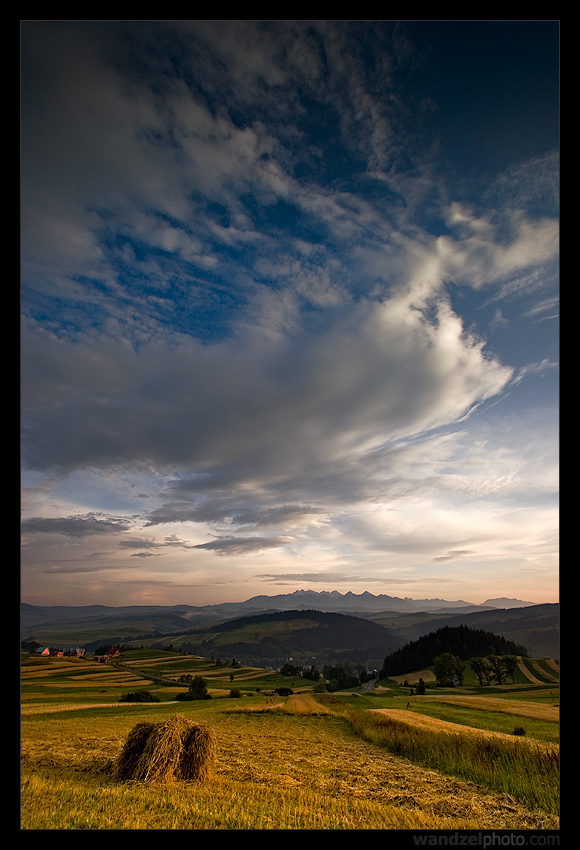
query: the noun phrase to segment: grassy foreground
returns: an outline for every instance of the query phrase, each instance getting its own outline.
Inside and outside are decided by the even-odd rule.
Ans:
[[[227,697],[230,682],[226,671],[221,682],[215,677],[212,701],[173,702],[170,688],[156,690],[164,702],[148,704],[118,703],[129,682],[115,670],[103,670],[87,661],[75,664],[29,665],[23,678],[21,829],[557,829],[557,766],[553,761],[544,768],[528,761],[528,783],[520,776],[510,787],[496,780],[513,769],[513,754],[507,770],[499,769],[498,748],[478,760],[494,768],[474,776],[475,751],[467,768],[452,757],[443,765],[442,751],[450,746],[450,737],[423,730],[416,734],[391,722],[391,742],[385,739],[382,714],[366,710],[365,705],[384,705],[364,696],[363,708],[346,706],[348,700],[320,702],[310,692],[278,699],[253,689],[252,695],[233,700]],[[112,767],[131,729],[142,720],[161,720],[178,713],[212,728],[218,743],[213,777],[203,782],[158,783],[114,781]],[[276,675],[236,670],[236,683],[276,682]],[[545,743],[535,746],[529,741],[512,741],[519,755],[539,748],[555,756],[558,749]],[[409,740],[414,740],[415,752],[408,750]],[[143,687],[142,678],[130,682]]]

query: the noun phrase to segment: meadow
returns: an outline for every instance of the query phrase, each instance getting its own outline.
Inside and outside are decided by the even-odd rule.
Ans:
[[[417,696],[390,681],[370,694],[316,695],[307,681],[249,667],[218,667],[201,657],[143,650],[128,653],[119,659],[123,668],[79,658],[43,658],[23,656],[21,680],[21,829],[556,829],[558,825],[558,727],[557,686],[515,686],[485,690],[480,696],[468,688]],[[207,780],[166,783],[115,780],[113,767],[131,730],[142,721],[159,721],[180,714],[214,731],[216,744],[214,772]],[[187,674],[205,677],[211,699],[182,702],[174,699],[184,685],[166,686],[143,676],[176,678]],[[119,702],[126,693],[145,688],[161,701],[145,703]],[[293,688],[292,696],[277,696],[277,687]],[[515,727],[525,727],[525,735],[513,735]],[[243,695],[235,699],[229,695],[234,688]]]

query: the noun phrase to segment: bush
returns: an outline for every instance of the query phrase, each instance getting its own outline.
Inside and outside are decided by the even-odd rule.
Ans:
[[[290,688],[285,687],[281,687],[276,689],[275,690],[275,694],[276,693],[280,696],[288,696],[293,694],[294,693],[292,689]]]
[[[513,731],[513,734],[519,736],[525,736],[526,732],[524,728],[520,726],[521,727],[515,727]]]
[[[146,690],[141,690],[137,691],[131,692],[125,694],[120,698],[119,702],[160,702],[159,697]]]
[[[204,699],[208,698],[207,689],[207,682],[202,676],[195,676],[191,681],[189,688],[189,699]]]
[[[179,693],[175,696],[175,700],[180,701],[192,701],[201,699],[206,700],[212,699],[211,695],[207,693],[202,696],[196,696],[189,691]]]
[[[230,690],[229,695],[230,698],[241,698],[242,694],[240,690],[236,688]]]

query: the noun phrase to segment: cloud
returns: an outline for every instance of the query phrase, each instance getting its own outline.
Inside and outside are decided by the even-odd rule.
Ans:
[[[321,333],[290,336],[280,342],[241,337],[205,346],[193,340],[155,341],[136,349],[119,338],[67,340],[25,332],[24,363],[24,459],[31,468],[70,470],[95,465],[112,466],[121,463],[153,463],[162,468],[185,465],[209,477],[227,471],[230,486],[255,470],[255,474],[293,475],[338,462],[347,463],[354,457],[393,440],[460,420],[475,406],[503,390],[512,371],[485,355],[479,342],[467,338],[459,318],[443,303],[436,304],[432,318],[417,305],[395,298],[382,303],[357,305],[345,316],[339,316]]]
[[[452,550],[443,555],[433,559],[435,563],[451,561],[460,558],[474,554],[474,551],[469,549],[457,550]]]
[[[271,574],[267,573],[256,575],[258,579],[269,582],[294,584],[296,582],[314,583],[337,584],[361,583],[368,582],[374,583],[378,580],[375,578],[365,578],[358,575],[349,575],[338,572],[317,573],[311,572],[305,573],[279,573]]]
[[[243,555],[249,554],[267,549],[282,547],[292,542],[291,538],[269,537],[233,537],[231,538],[221,538],[202,544],[198,544],[194,548],[198,549],[211,550],[217,554],[226,555],[226,554]]]
[[[240,526],[251,525],[257,527],[280,526],[287,528],[304,523],[312,524],[318,517],[324,516],[325,510],[319,507],[282,505],[277,507],[254,511],[234,516],[231,521]]]
[[[126,531],[131,525],[125,520],[105,520],[89,514],[84,516],[72,516],[57,518],[32,517],[23,520],[22,524],[25,533],[35,533],[58,534],[74,538],[83,538],[89,536],[103,534],[117,534]]]
[[[259,552],[265,575],[350,577],[362,582],[393,576],[412,584],[411,563],[431,567],[438,557],[458,569],[465,550],[490,553],[494,533],[503,536],[494,558],[518,548],[509,525],[496,519],[505,510],[536,554],[548,536],[554,490],[553,423],[547,426],[533,393],[553,386],[558,246],[557,155],[532,133],[496,168],[487,116],[474,99],[462,138],[478,138],[467,187],[445,160],[447,138],[436,139],[437,113],[459,94],[454,79],[437,103],[438,50],[454,43],[454,29],[426,22],[259,21],[25,21],[22,36],[22,460],[28,491],[24,526],[28,555],[40,566],[47,546],[55,557],[78,553],[79,574],[89,558],[120,575],[126,564],[154,573],[158,555],[173,577],[191,573],[199,584],[229,582],[239,561],[241,582],[255,580],[246,554]],[[524,69],[515,92],[511,67],[503,67],[505,100],[519,105]],[[461,33],[486,42],[475,23]],[[486,174],[483,193],[472,174]],[[88,551],[99,534],[99,554]],[[527,419],[542,422],[534,434]],[[526,536],[523,505],[532,531]]]

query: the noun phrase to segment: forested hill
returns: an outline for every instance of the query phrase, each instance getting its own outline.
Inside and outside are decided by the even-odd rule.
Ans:
[[[371,621],[346,615],[309,610],[277,611],[244,617],[199,630],[189,638],[188,633],[183,633],[181,644],[182,651],[202,654],[209,657],[232,657],[244,663],[259,666],[281,666],[290,658],[307,660],[319,664],[367,661],[378,668],[385,653],[394,650],[399,644],[394,640],[390,631],[384,627]],[[164,641],[170,636],[164,634]]]
[[[293,610],[255,615],[228,621],[220,625],[211,627],[208,631],[215,633],[237,633],[248,627],[264,627],[260,638],[268,636],[269,642],[286,643],[301,649],[323,648],[346,649],[389,647],[392,642],[390,631],[374,622],[353,616],[309,610]],[[282,623],[288,623],[288,628],[281,628]]]
[[[381,673],[381,678],[399,675],[431,665],[436,657],[444,653],[451,653],[462,660],[491,655],[512,655],[527,656],[527,649],[499,635],[481,630],[475,630],[465,626],[444,627],[426,635],[386,656]]]

